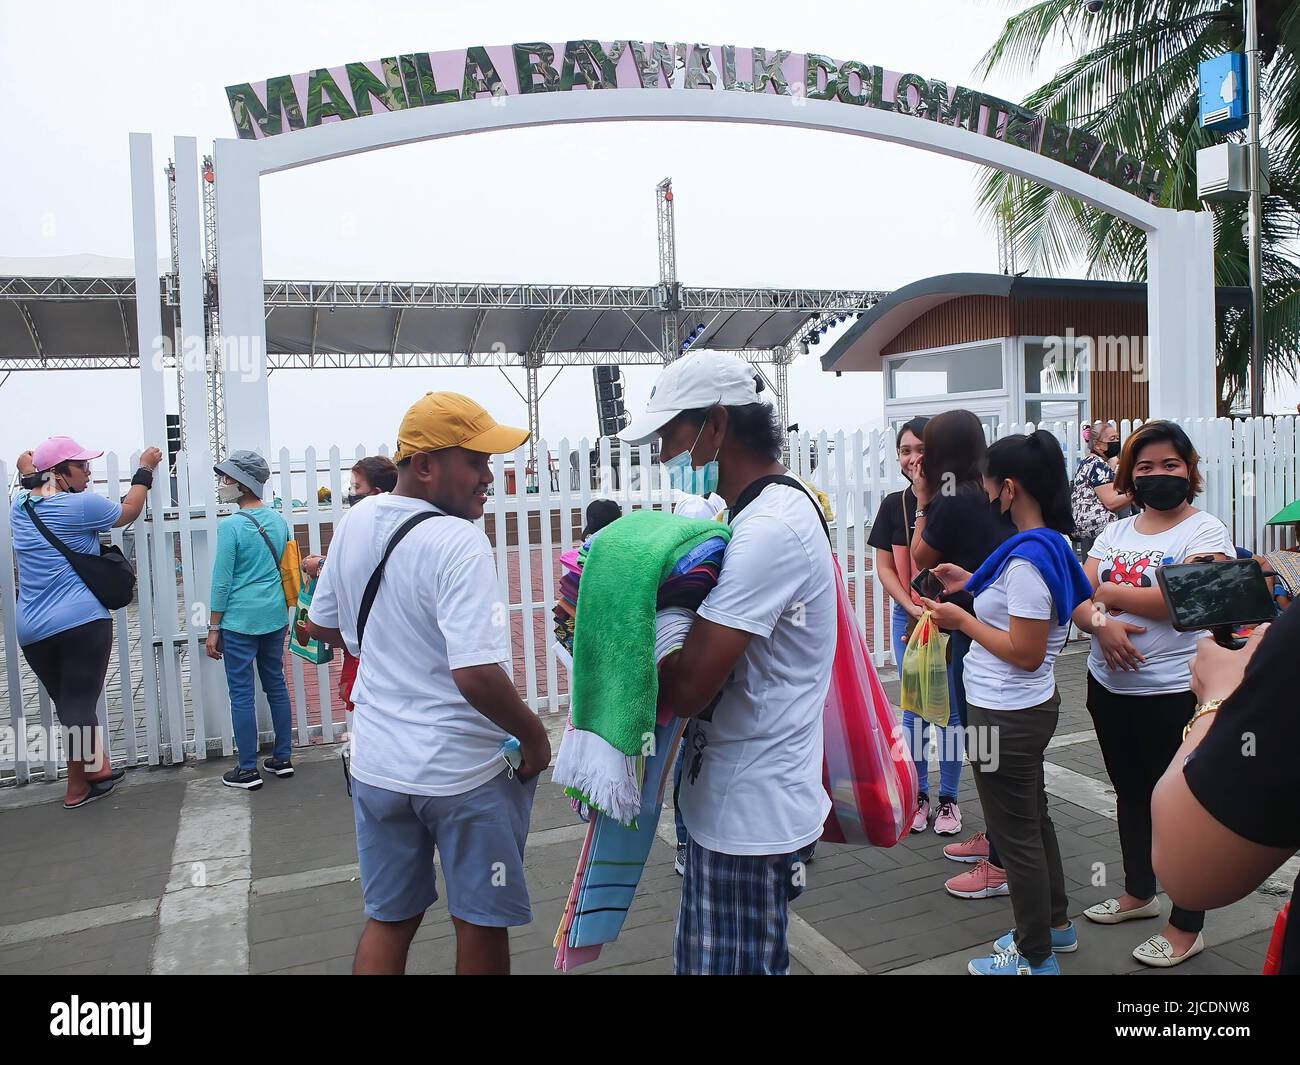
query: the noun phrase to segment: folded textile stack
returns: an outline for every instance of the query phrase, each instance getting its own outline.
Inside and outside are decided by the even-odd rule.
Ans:
[[[657,674],[653,652],[658,591],[668,578],[685,573],[708,558],[717,561],[731,535],[730,529],[713,522],[684,519],[653,510],[638,510],[606,526],[591,543],[582,571],[581,591],[575,627],[572,717],[576,728],[596,733],[626,755],[636,755],[656,724]]]
[[[598,541],[582,545],[576,561],[581,577],[575,626],[572,717],[557,758],[554,779],[590,811],[587,833],[555,940],[557,968],[566,971],[596,959],[602,947],[620,934],[654,841],[664,796],[686,721],[657,709],[659,661],[681,646],[695,617],[693,612],[716,583],[731,530],[726,526],[643,510],[605,527]]]
[[[556,642],[572,656],[581,568],[577,560],[577,550],[572,550],[561,556],[562,572],[559,584],[557,601],[553,613],[556,622],[554,632]]]
[[[616,939],[624,923],[654,841],[667,785],[671,778],[679,743],[688,721],[665,714],[666,720],[655,728],[653,753],[646,761],[640,810],[633,828],[597,813],[592,814],[565,908],[553,944],[557,949],[555,968],[564,972],[598,959],[603,945]]]
[[[557,648],[562,649],[562,653],[556,653],[566,668],[572,668],[572,658],[576,621],[577,600],[581,574],[586,555],[596,534],[592,534],[578,547],[562,553],[559,558],[562,567],[559,585],[559,597],[552,612],[555,621],[554,634]]]
[[[572,652],[571,720],[556,763],[554,778],[578,802],[630,826],[639,812],[648,741],[655,731],[658,687],[656,647],[656,610],[661,606],[696,608],[716,582],[730,529],[715,522],[692,520],[644,509],[613,522],[577,552],[580,575]]]
[[[683,607],[692,611],[697,609],[709,592],[717,583],[726,542],[719,536],[706,541],[675,564],[673,570],[660,586],[656,597],[656,609],[660,610],[670,607]]]

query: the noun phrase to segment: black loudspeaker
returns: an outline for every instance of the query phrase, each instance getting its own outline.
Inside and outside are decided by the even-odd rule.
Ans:
[[[174,469],[177,455],[182,446],[181,435],[181,423],[179,414],[166,414],[166,433],[167,469]]]
[[[592,368],[595,385],[597,411],[600,436],[613,437],[631,421],[624,405],[624,384],[619,366],[614,365],[603,365]]]

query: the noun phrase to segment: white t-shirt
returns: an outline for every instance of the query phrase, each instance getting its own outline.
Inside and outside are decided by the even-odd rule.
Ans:
[[[451,676],[452,669],[510,661],[509,614],[501,601],[491,546],[484,532],[469,521],[445,514],[418,524],[393,550],[366,625],[364,647],[352,696],[351,774],[366,784],[402,793],[426,795],[458,795],[479,786],[506,769],[498,751],[509,735],[468,704]],[[393,532],[413,514],[437,509],[421,500],[385,494],[364,499],[350,509],[337,529],[308,612],[317,625],[341,629],[350,653],[357,654],[356,623],[365,588]]]
[[[972,642],[963,662],[963,680],[968,703],[988,709],[1017,710],[1036,706],[1050,699],[1055,691],[1054,662],[1065,643],[1069,624],[1058,624],[1056,609],[1049,587],[1037,568],[1026,559],[1013,558],[994,581],[974,598],[975,614],[980,621],[1005,632],[1010,632],[1010,617],[1035,620],[1051,620],[1045,659],[1035,671],[1026,671],[1002,660],[976,642]]]
[[[1098,560],[1098,581],[1140,588],[1157,588],[1156,572],[1162,565],[1180,563],[1197,554],[1220,554],[1235,558],[1235,549],[1226,526],[1213,515],[1198,510],[1167,531],[1151,535],[1141,533],[1136,529],[1137,516],[1110,523],[1099,535],[1088,555]],[[1146,628],[1146,632],[1129,636],[1134,646],[1146,659],[1136,671],[1110,671],[1095,637],[1092,642],[1088,666],[1093,677],[1111,692],[1134,695],[1153,695],[1189,691],[1190,663],[1203,632],[1179,633],[1167,621],[1116,612],[1118,618]]]
[[[789,854],[818,839],[831,804],[822,783],[823,745],[822,719],[836,644],[836,591],[832,555],[814,500],[805,492],[785,485],[770,485],[737,516],[718,582],[697,611],[699,618],[754,634],[708,720],[692,720],[679,797],[684,820],[691,837],[708,850],[737,855]]]
[[[710,493],[707,497],[689,494],[683,495],[674,506],[673,514],[698,520],[712,520],[727,507],[723,498],[715,493]]]

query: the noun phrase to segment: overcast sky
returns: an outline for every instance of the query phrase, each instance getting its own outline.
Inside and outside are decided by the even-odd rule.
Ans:
[[[265,278],[652,284],[657,281],[653,186],[666,175],[674,179],[679,277],[686,285],[893,288],[938,272],[997,270],[995,240],[973,214],[976,165],[864,139],[775,127],[647,123],[579,125],[478,135],[375,152],[274,175],[262,180]],[[0,167],[0,258],[102,255],[127,260],[132,256],[127,133],[150,131],[160,173],[177,135],[194,135],[202,147],[234,133],[223,90],[229,84],[398,53],[539,40],[628,38],[755,45],[825,53],[970,85],[1017,100],[1036,77],[976,79],[972,70],[1011,8],[978,0],[916,0],[912,3],[726,2],[585,3],[496,0],[492,3],[162,2],[16,4],[0,4],[0,98],[6,100],[6,159]],[[306,446],[392,443],[404,406],[428,389],[450,388],[474,395],[502,421],[527,424],[523,403],[495,368],[470,370],[278,371],[271,377],[272,440],[299,453]],[[49,434],[70,434],[92,446],[128,450],[140,445],[138,385],[130,371],[14,373],[0,389],[0,452],[6,459]],[[807,428],[851,429],[881,424],[882,404],[879,374],[822,375],[815,351],[790,370],[791,417]],[[596,434],[590,369],[565,369],[541,405],[542,433],[550,440]],[[655,370],[627,370],[630,406],[643,404]],[[159,236],[166,241],[164,186],[159,175]]]

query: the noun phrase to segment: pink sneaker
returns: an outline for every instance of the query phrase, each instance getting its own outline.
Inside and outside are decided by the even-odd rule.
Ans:
[[[992,865],[986,860],[980,860],[973,868],[948,880],[944,885],[948,893],[958,898],[975,899],[1009,895],[1010,893],[1005,871]]]
[[[964,863],[975,863],[988,858],[989,852],[989,846],[985,832],[979,832],[961,843],[946,845],[943,849],[943,856],[954,861]]]
[[[914,834],[925,832],[928,826],[929,814],[930,807],[928,798],[922,797],[918,799],[918,804],[910,832]]]
[[[962,820],[958,804],[954,802],[941,802],[934,825],[934,832],[939,835],[950,836],[958,834],[962,827]]]

